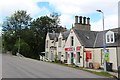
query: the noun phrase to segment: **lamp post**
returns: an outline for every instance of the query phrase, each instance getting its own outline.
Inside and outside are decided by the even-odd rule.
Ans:
[[[106,65],[105,52],[105,39],[104,26],[104,14],[102,10],[95,10],[98,12],[102,13],[102,17],[103,25],[103,46],[104,58],[104,70],[106,73]]]
[[[19,43],[18,50],[18,54],[20,54],[20,34],[19,36]]]

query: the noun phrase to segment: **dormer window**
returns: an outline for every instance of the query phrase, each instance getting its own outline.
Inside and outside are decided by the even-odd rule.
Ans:
[[[106,33],[106,43],[114,43],[115,42],[114,33],[115,32],[109,31]]]

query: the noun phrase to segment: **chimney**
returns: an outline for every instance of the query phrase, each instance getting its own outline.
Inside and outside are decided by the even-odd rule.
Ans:
[[[79,19],[79,23],[82,24],[82,16],[80,16]]]
[[[87,24],[90,25],[90,18],[88,16],[87,20]]]
[[[78,16],[75,16],[75,23],[78,23]]]
[[[86,17],[83,17],[83,24],[86,24]]]

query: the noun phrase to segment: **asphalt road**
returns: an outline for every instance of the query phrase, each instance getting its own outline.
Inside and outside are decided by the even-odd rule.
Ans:
[[[39,61],[26,58],[19,57],[8,55],[2,55],[2,78],[105,78],[85,71],[79,70],[78,70],[71,68],[55,64]]]

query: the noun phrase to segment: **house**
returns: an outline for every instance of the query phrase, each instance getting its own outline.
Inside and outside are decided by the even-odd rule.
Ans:
[[[47,33],[46,39],[45,54],[47,60],[50,61],[55,61],[55,59],[65,63],[66,64],[73,64],[80,67],[90,67],[90,64],[94,65],[95,64],[99,65],[99,67],[103,68],[104,62],[105,61],[111,63],[112,63],[112,68],[113,70],[117,70],[117,61],[118,43],[118,38],[120,35],[118,35],[118,28],[102,31],[91,31],[90,19],[88,16],[88,18],[80,16],[75,16],[75,23],[73,29],[70,30],[65,32],[57,33]]]
[[[71,31],[67,31],[65,32],[61,32],[58,37],[58,43],[57,48],[58,60],[62,61],[62,62],[66,63],[67,57],[67,55],[64,50],[65,44],[70,32]]]
[[[50,61],[54,61],[56,57],[57,53],[57,42],[59,34],[60,33],[50,33],[48,32],[46,36],[45,47],[45,56],[46,60]]]
[[[94,56],[98,56],[96,57],[94,57],[94,61],[99,62],[101,66],[102,67],[103,67],[104,59],[107,59],[106,60],[106,62],[108,62],[112,63],[112,68],[113,70],[117,70],[117,57],[118,59],[117,55],[118,41],[119,41],[118,38],[119,37],[118,32],[118,28],[113,29],[104,31],[98,32],[96,38],[96,42],[94,46]],[[103,34],[106,34],[104,35],[105,39],[105,44],[103,47],[103,38]],[[104,57],[103,50],[103,48],[104,46],[106,50],[106,52],[104,52],[105,54],[105,58]]]
[[[71,30],[65,45],[65,52],[68,53],[69,59],[68,57],[68,62],[66,63],[70,64],[74,64],[73,63],[78,66],[81,67],[86,67],[86,61],[92,62],[93,58],[92,60],[93,57],[92,56],[91,50],[88,48],[92,48],[95,40],[96,32],[92,31],[85,31],[77,29],[73,29]],[[88,59],[85,58],[87,57],[85,56],[90,55],[90,58]]]
[[[116,29],[118,28],[104,31],[88,31],[76,29],[73,29],[71,30],[67,40],[65,44],[65,48],[64,49],[65,51],[68,55],[67,64],[74,64],[80,67],[87,67],[91,66],[88,64],[93,63],[98,63],[103,69],[104,61],[105,58],[107,62],[112,63],[112,66],[114,70],[117,70],[117,53],[118,41],[117,36],[118,38],[118,29]],[[103,49],[104,45],[103,47],[103,34],[105,34],[105,43],[106,55],[104,56],[106,56],[104,59]]]

